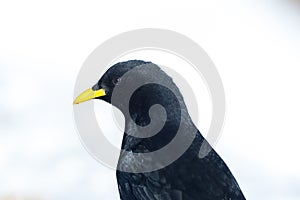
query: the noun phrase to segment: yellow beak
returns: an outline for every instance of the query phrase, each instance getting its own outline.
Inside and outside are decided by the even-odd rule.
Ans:
[[[84,91],[77,97],[76,98],[73,102],[73,106],[74,104],[78,104],[92,99],[99,97],[107,95],[106,94],[104,89],[95,90],[95,91],[90,88]]]

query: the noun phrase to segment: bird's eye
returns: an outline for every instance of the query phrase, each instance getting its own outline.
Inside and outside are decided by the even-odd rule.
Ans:
[[[112,81],[112,82],[114,85],[118,85],[118,84],[120,80],[120,78],[114,78]]]

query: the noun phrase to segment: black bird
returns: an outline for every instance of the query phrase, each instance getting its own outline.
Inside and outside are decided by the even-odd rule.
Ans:
[[[193,123],[189,115],[182,96],[179,90],[168,75],[156,65],[150,62],[146,62],[139,60],[132,60],[118,63],[109,68],[107,71],[93,87],[85,91],[74,100],[74,104],[93,99],[100,99],[110,103],[120,109],[125,116],[125,130],[122,143],[122,150],[125,150],[120,155],[118,164],[117,177],[119,191],[121,200],[222,200],[241,200],[245,198],[234,177],[227,166],[217,153],[213,149],[205,156],[199,156],[200,148],[203,142],[209,145]],[[173,162],[165,164],[164,160],[168,160],[172,156],[165,152],[161,153],[158,159],[150,156],[146,159],[136,160],[131,157],[132,153],[143,154],[156,151],[168,144],[174,139],[181,125],[184,127],[180,143],[177,143],[178,146],[188,144],[187,149]],[[155,133],[148,132],[142,129],[150,124],[152,127],[163,126]],[[164,111],[151,114],[151,107],[158,104],[163,107]],[[180,147],[177,148],[173,146],[172,152],[176,152]],[[131,97],[126,97],[129,91]],[[145,171],[138,170],[145,167]],[[149,170],[152,166],[155,170]]]

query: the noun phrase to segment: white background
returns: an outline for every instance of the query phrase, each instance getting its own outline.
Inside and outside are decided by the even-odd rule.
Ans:
[[[72,113],[73,88],[77,74],[86,57],[99,45],[107,39],[122,32],[138,28],[164,28],[179,32],[189,37],[201,45],[215,63],[224,84],[226,96],[226,119],[222,135],[216,149],[229,166],[240,185],[247,199],[300,199],[300,191],[299,129],[300,109],[299,81],[300,54],[300,3],[296,0],[256,0],[198,1],[109,1],[105,2],[95,1],[52,1],[47,3],[39,1],[12,1],[0,2],[0,166],[0,199],[9,196],[54,200],[73,199],[118,199],[115,172],[96,162],[83,148],[75,131]]]

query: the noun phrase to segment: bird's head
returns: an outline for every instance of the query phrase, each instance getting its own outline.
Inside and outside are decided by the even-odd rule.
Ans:
[[[121,83],[122,77],[125,74],[135,67],[138,66],[148,63],[150,63],[139,60],[130,60],[130,61],[118,63],[109,68],[95,85],[88,89],[84,91],[74,100],[73,104],[78,104],[89,100],[96,99],[100,99],[105,101],[111,104],[111,100],[113,92],[116,86],[117,86]]]
[[[125,120],[125,137],[130,142],[124,142],[122,148],[131,149],[142,138],[148,141],[146,146],[148,150],[153,150],[161,148],[169,142],[176,134],[182,121],[187,126],[194,127],[192,122],[188,114],[182,95],[170,76],[169,76],[157,65],[153,63],[136,60],[125,61],[118,63],[112,66],[106,71],[95,85],[81,93],[74,101],[75,105],[93,99],[99,99],[111,104],[119,109],[123,113]]]

